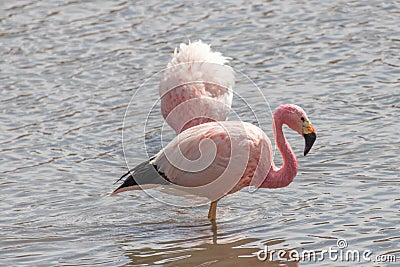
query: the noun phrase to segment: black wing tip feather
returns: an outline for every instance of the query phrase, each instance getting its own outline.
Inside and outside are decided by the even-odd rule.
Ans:
[[[134,171],[134,169],[133,169],[131,170],[130,170],[126,173],[122,175],[119,179],[114,182],[113,185],[117,184],[117,183],[127,176],[133,173]]]
[[[128,176],[128,175],[132,175],[134,173],[137,166],[135,167],[132,169],[131,169],[120,177],[120,178],[113,183],[114,186],[116,184],[124,178]],[[150,157],[148,161],[146,161],[147,163],[154,159],[155,157],[155,155],[151,157],[151,159]],[[141,165],[140,163],[138,166]]]

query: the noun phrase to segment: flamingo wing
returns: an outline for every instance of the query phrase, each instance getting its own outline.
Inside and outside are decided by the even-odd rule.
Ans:
[[[200,41],[187,44],[180,44],[179,53],[176,49],[174,55],[163,74],[159,89],[161,100],[161,111],[168,124],[178,133],[186,129],[199,124],[212,121],[224,121],[229,114],[232,103],[233,95],[232,91],[235,81],[233,69],[226,65],[228,58],[221,55],[220,53],[211,51],[211,46]]]
[[[221,184],[219,186],[224,187],[225,193],[232,193],[246,186],[255,185],[261,182],[267,176],[272,160],[272,150],[271,142],[261,129],[249,123],[227,121],[223,122],[211,122],[195,126],[186,130],[173,139],[163,150],[159,152],[151,163],[173,183],[180,186],[187,187],[195,187],[204,186],[220,180]]]

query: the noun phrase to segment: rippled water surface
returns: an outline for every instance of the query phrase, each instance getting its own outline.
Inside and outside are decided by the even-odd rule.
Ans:
[[[213,2],[113,1],[1,1],[0,6],[0,215],[0,266],[55,266],[245,266],[312,265],[316,266],[383,265],[364,261],[348,263],[326,259],[320,262],[273,260],[261,262],[255,254],[266,245],[273,250],[325,250],[336,247],[337,239],[346,239],[349,250],[372,251],[371,259],[379,255],[394,255],[400,263],[400,134],[400,5],[398,1],[217,1]],[[111,197],[106,195],[114,188],[113,183],[126,169],[121,136],[125,111],[133,95],[147,79],[148,97],[142,97],[129,108],[139,116],[130,117],[132,140],[144,141],[141,114],[147,114],[157,97],[157,79],[155,75],[166,65],[175,46],[189,40],[201,39],[233,59],[230,64],[238,73],[237,90],[253,109],[270,118],[263,101],[241,76],[246,75],[258,85],[273,109],[282,103],[295,103],[305,108],[318,132],[318,141],[307,157],[301,156],[303,139],[285,130],[299,160],[299,173],[290,187],[273,190],[241,191],[220,201],[217,215],[218,230],[215,235],[207,218],[208,207],[179,208],[162,203],[142,192],[131,192]],[[129,161],[137,164],[143,160],[142,152],[129,151]],[[246,118],[246,109],[238,101],[234,108]],[[149,123],[149,138],[161,126]]]

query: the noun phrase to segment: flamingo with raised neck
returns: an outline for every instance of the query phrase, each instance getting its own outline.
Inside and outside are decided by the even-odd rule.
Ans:
[[[273,126],[275,141],[282,156],[283,163],[281,168],[276,167],[273,161],[273,150],[270,140],[260,128],[252,124],[238,121],[210,122],[191,127],[179,134],[163,149],[152,158],[129,171],[120,178],[126,180],[111,194],[116,194],[124,191],[141,189],[141,185],[154,184],[168,184],[177,186],[194,194],[207,197],[211,202],[208,218],[215,223],[217,202],[224,196],[235,192],[247,186],[254,186],[260,188],[274,188],[285,187],[292,182],[298,171],[298,163],[295,154],[284,136],[283,129],[284,124],[305,138],[304,156],[308,154],[316,139],[316,131],[302,108],[296,105],[286,104],[278,107],[273,116]],[[211,140],[213,144],[207,142],[202,144],[203,140]],[[200,168],[211,159],[210,164]]]

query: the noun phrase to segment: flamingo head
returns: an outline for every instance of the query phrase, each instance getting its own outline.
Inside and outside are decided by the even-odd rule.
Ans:
[[[290,104],[285,105],[281,105],[279,109],[284,109],[284,121],[290,128],[298,133],[304,137],[305,141],[304,156],[306,156],[311,149],[316,139],[316,132],[314,128],[305,111],[300,107],[296,105]]]

